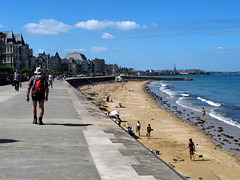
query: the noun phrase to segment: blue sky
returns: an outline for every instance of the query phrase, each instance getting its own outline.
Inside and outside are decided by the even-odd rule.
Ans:
[[[124,67],[131,67],[137,70],[143,70],[152,69],[156,70],[173,69],[175,63],[178,69],[189,69],[194,68],[209,71],[240,71],[240,12],[239,14],[240,1],[236,0],[135,0],[70,0],[66,1],[60,0],[46,0],[36,1],[28,0],[16,1],[5,1],[0,9],[0,26],[2,31],[7,31],[11,30],[15,33],[22,33],[25,40],[33,50],[36,57],[39,52],[45,51],[53,56],[58,50],[61,58],[65,57],[67,53],[76,52],[83,53],[88,59],[97,58],[101,58],[105,59],[106,63],[117,64]]]

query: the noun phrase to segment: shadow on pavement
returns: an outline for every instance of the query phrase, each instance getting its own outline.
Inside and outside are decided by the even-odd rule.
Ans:
[[[20,142],[20,141],[12,139],[0,139],[0,143],[9,143]]]

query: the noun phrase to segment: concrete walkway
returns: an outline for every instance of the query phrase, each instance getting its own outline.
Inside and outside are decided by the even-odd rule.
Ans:
[[[130,179],[146,180],[154,179],[158,179],[162,180],[167,179],[171,180],[184,179],[170,168],[162,161],[154,155],[143,146],[115,124],[111,119],[107,117],[82,95],[65,81],[59,82],[54,81],[54,89],[50,89],[49,101],[45,103],[45,113],[43,121],[46,125],[42,126],[32,124],[32,119],[31,102],[27,103],[25,99],[27,85],[26,81],[18,93],[11,85],[5,86],[0,86],[0,179],[48,179],[55,180],[64,179],[93,180],[102,179],[106,180],[115,179],[123,180]]]

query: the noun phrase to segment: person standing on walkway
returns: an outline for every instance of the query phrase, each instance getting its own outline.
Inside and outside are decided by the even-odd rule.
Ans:
[[[18,69],[16,69],[15,73],[14,71],[13,79],[15,87],[15,90],[18,91],[19,91],[19,84],[20,86],[21,77],[19,73],[18,74]]]
[[[47,79],[44,76],[41,71],[41,67],[37,67],[35,72],[35,75],[31,77],[31,78],[29,81],[27,91],[27,95],[26,99],[28,103],[29,101],[29,94],[31,89],[32,91],[32,99],[33,105],[32,103],[33,120],[33,124],[37,124],[37,102],[39,102],[39,119],[38,123],[39,125],[43,125],[42,119],[44,114],[44,100],[47,101],[48,101],[48,97],[49,91]]]
[[[51,85],[52,90],[53,88],[53,78],[52,74],[49,74],[48,78],[49,84],[49,88]]]
[[[140,133],[141,125],[139,120],[136,126],[136,132],[138,132],[138,136],[140,137]]]
[[[194,161],[195,160],[194,155],[195,147],[194,143],[190,137],[188,147],[189,148],[190,160],[192,161],[193,160]]]

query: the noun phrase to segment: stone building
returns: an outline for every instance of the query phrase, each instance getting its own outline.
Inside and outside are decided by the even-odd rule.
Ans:
[[[69,61],[69,66],[70,72],[76,72],[74,73],[85,72],[89,72],[89,68],[88,64],[87,59],[84,54],[78,53],[79,52],[75,52],[73,53],[69,53],[67,54],[65,59],[68,59]]]
[[[56,56],[51,56],[48,62],[48,71],[54,72],[61,71],[61,59],[57,51],[55,55]]]
[[[0,58],[2,65],[6,65],[11,67],[12,68],[22,69],[23,68],[29,68],[31,60],[31,59],[33,56],[33,50],[29,48],[29,44],[25,43],[22,34],[15,34],[11,31],[4,31],[0,32]]]
[[[100,73],[105,72],[106,65],[105,64],[105,60],[103,59],[93,58],[95,59],[90,59],[88,63],[90,65],[91,69],[91,71],[89,72],[96,74],[96,73]]]

